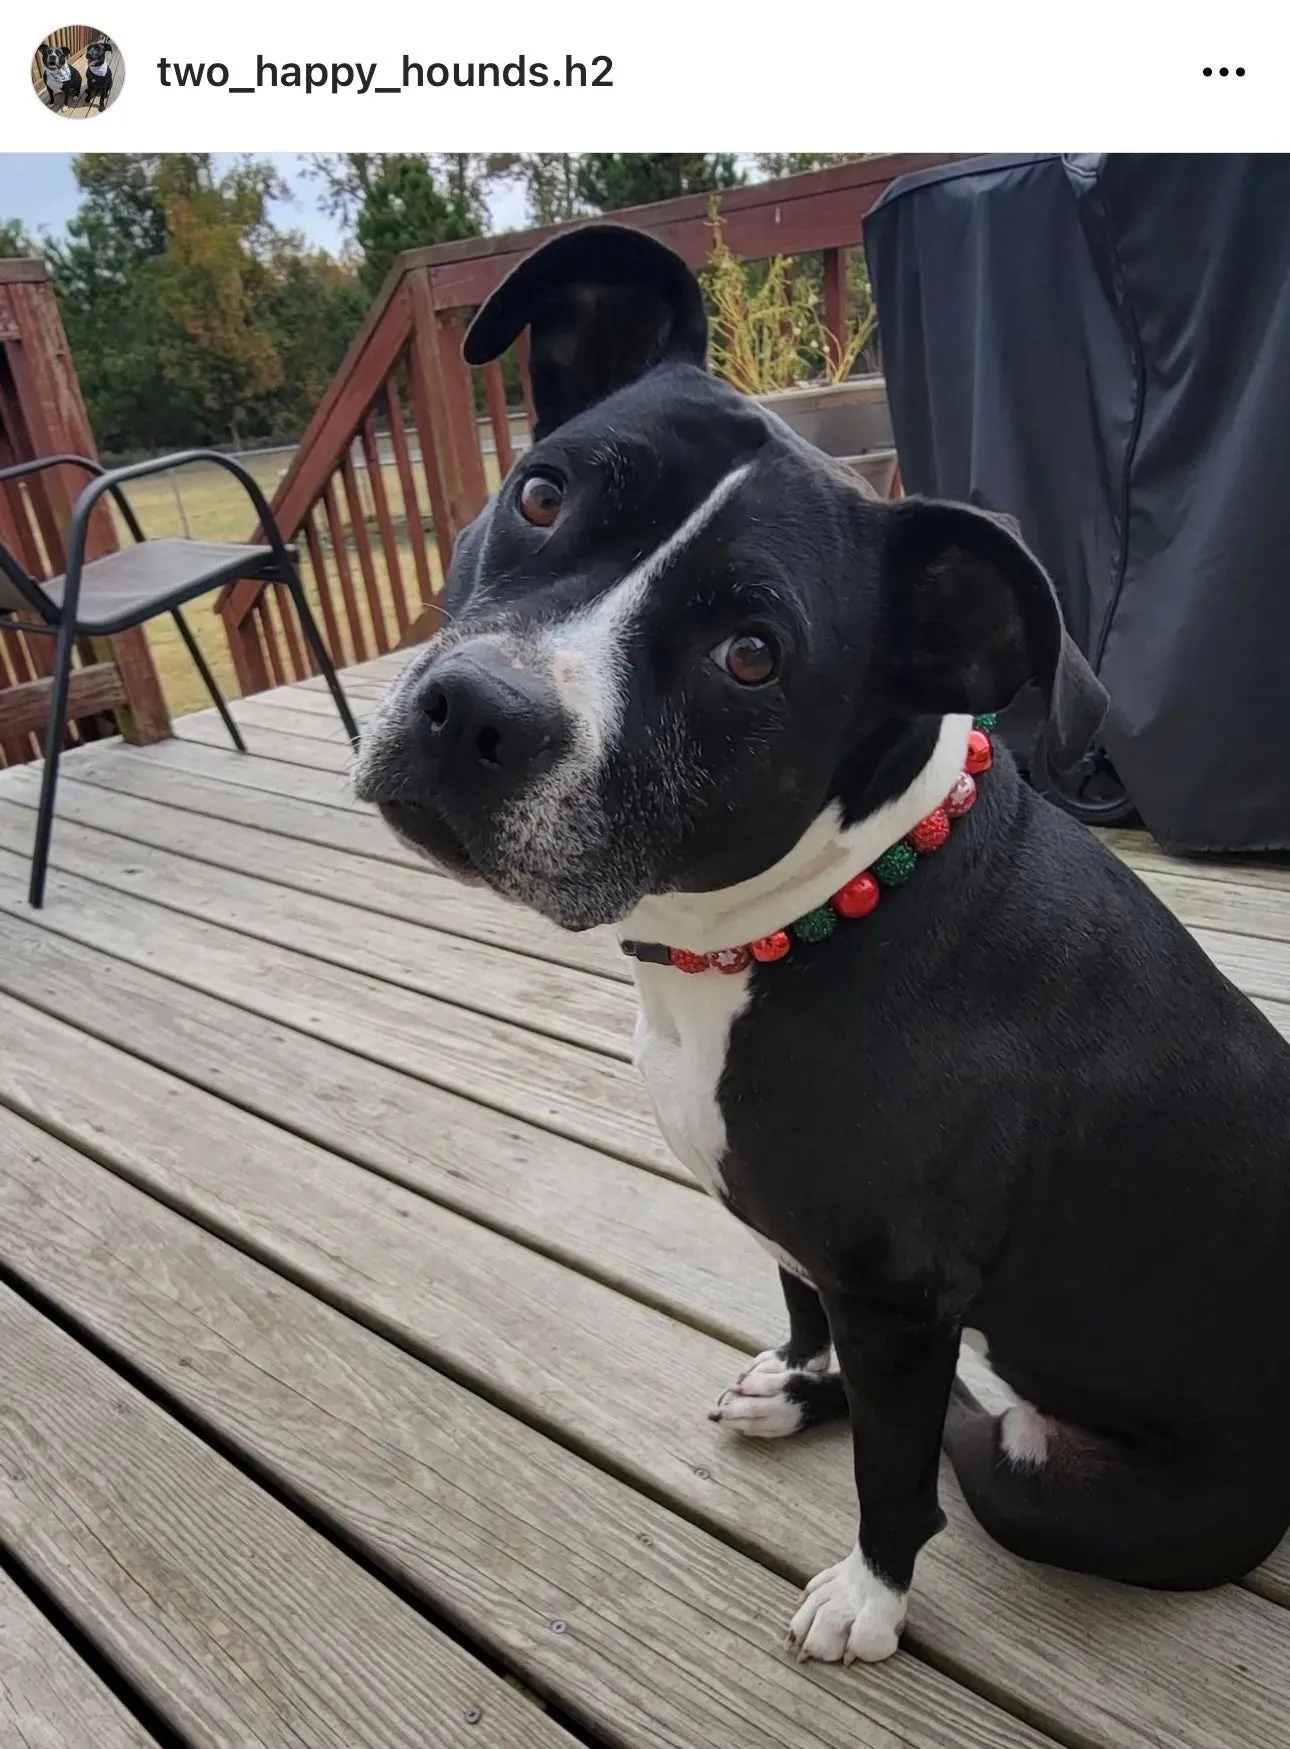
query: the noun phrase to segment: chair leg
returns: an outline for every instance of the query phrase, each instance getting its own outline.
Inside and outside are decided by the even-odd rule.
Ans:
[[[194,664],[223,722],[236,750],[245,753],[248,749],[222,695],[216,680],[182,613],[177,608],[172,611],[172,617]]]
[[[319,632],[298,577],[292,577],[282,583],[290,594],[306,640],[334,702],[352,746],[357,747],[359,740],[359,730],[337,676],[334,665]]]
[[[29,903],[33,909],[42,908],[52,827],[74,643],[74,624],[66,619],[60,626],[55,649],[54,673],[51,688],[49,714],[44,746],[44,764],[37,814],[29,892]]]

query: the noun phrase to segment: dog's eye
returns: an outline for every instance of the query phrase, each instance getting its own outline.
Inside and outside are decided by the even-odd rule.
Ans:
[[[725,640],[711,652],[712,658],[730,677],[743,686],[761,686],[773,679],[778,669],[778,654],[772,643],[760,634],[747,632],[737,634]]]
[[[521,513],[528,522],[539,527],[550,527],[558,517],[564,499],[564,487],[549,475],[533,474],[524,481],[519,497],[519,506]]]

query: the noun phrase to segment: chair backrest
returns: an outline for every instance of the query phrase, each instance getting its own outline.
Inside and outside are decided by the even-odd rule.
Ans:
[[[0,541],[0,613],[35,612],[47,621],[54,617],[48,603],[38,585],[23,568],[7,547]]]

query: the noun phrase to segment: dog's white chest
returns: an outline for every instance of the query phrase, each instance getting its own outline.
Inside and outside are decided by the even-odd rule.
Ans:
[[[719,1100],[719,1087],[726,1063],[730,1031],[748,1001],[749,981],[747,975],[682,974],[671,968],[642,964],[635,969],[640,1004],[634,1042],[635,1059],[651,1098],[659,1127],[668,1146],[705,1189],[724,1200],[725,1184],[721,1170],[727,1147],[726,1127]],[[782,1246],[751,1228],[746,1228],[785,1270],[809,1282],[809,1274]]]
[[[640,1004],[635,1035],[635,1059],[653,1103],[659,1127],[669,1147],[707,1190],[719,1195],[724,1188],[720,1167],[726,1150],[726,1132],[718,1095],[732,1025],[747,1003],[749,979],[743,974],[728,976],[714,972],[686,975],[673,969],[644,964],[637,967],[637,985]]]

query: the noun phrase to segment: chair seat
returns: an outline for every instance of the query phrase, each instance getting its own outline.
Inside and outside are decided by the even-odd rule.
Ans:
[[[263,576],[275,572],[274,554],[267,545],[192,541],[175,537],[148,540],[84,564],[76,619],[78,631],[100,635],[126,630],[154,616],[239,578]],[[61,612],[65,578],[59,576],[39,584],[42,591]],[[294,561],[294,548],[286,549]]]

